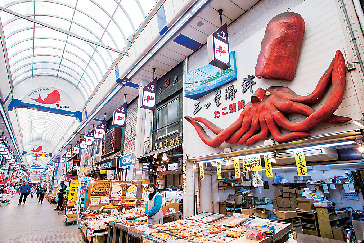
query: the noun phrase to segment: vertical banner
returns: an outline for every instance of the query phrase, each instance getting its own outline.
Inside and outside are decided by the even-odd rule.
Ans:
[[[73,147],[72,152],[74,154],[79,154],[80,150],[80,149],[79,145],[77,145]]]
[[[234,165],[235,175],[235,179],[237,179],[241,177],[240,166],[240,159],[238,158],[234,158]]]
[[[297,169],[298,176],[306,176],[307,174],[307,169],[305,157],[304,153],[302,149],[296,149],[294,153]]]
[[[76,204],[77,194],[78,184],[78,180],[71,180],[69,189],[68,196],[67,206],[74,206]]]
[[[199,163],[200,180],[202,180],[200,181],[204,180],[204,167],[203,163]]]
[[[72,151],[70,150],[69,149],[66,153],[66,158],[71,158],[72,156]]]
[[[114,111],[113,118],[113,126],[121,127],[125,127],[126,123],[126,119],[127,113],[126,114],[127,108],[127,103],[124,103],[123,105],[118,108],[118,109]]]
[[[272,169],[271,160],[271,155],[270,153],[265,155],[264,156],[265,166],[266,172],[266,176],[269,177],[273,177]]]
[[[229,44],[228,40],[227,23],[223,24],[220,28],[207,38],[208,60],[210,64],[224,70],[228,69],[230,66]]]
[[[87,147],[86,140],[82,140],[80,143],[80,148],[82,149],[86,149]]]
[[[217,173],[218,179],[222,179],[221,174],[221,160],[218,160],[217,163]]]
[[[141,108],[150,109],[150,110],[154,110],[156,106],[156,90],[157,78],[154,78],[153,81],[152,81],[143,88],[143,96]]]
[[[186,195],[187,193],[187,186],[186,188],[187,178],[186,172],[187,168],[187,161],[185,160],[183,160],[183,176],[182,174],[183,178],[182,177],[183,181],[183,194]]]
[[[260,156],[261,155],[252,155],[251,158],[251,170],[254,171],[262,171]]]
[[[94,138],[97,139],[102,139],[104,136],[105,135],[106,121],[104,121],[98,125],[95,129]]]
[[[91,132],[87,134],[85,138],[86,144],[88,146],[92,145],[94,141],[94,130],[91,131]]]

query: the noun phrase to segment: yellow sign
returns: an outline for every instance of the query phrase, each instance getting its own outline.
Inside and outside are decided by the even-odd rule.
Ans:
[[[270,153],[265,155],[264,156],[265,166],[266,172],[266,176],[269,177],[273,177],[272,169],[271,160],[271,155]]]
[[[307,174],[307,169],[305,157],[304,153],[302,149],[296,149],[294,153],[296,164],[297,168],[298,176],[306,176]]]
[[[235,175],[235,179],[237,179],[241,177],[240,166],[240,159],[238,158],[234,158],[234,163]]]
[[[218,161],[217,162],[217,173],[218,179],[222,179],[221,174],[221,160],[220,160]]]
[[[260,156],[261,155],[252,155],[251,158],[251,170],[254,171],[262,171]]]
[[[199,164],[200,174],[200,180],[204,180],[204,167],[203,163],[201,163]]]
[[[87,171],[87,167],[82,167],[80,168],[82,172],[83,172]]]
[[[69,191],[68,193],[68,197],[67,206],[74,206],[76,202],[77,197],[78,181],[79,180],[71,180],[70,183]]]
[[[106,170],[100,170],[100,174],[106,174]]]

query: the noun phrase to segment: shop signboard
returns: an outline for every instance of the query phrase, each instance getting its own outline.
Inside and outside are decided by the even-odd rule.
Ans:
[[[177,146],[177,145],[182,144],[182,136],[179,135],[179,134],[175,134],[171,136],[157,141],[154,145],[154,150],[163,149],[165,148]]]
[[[271,154],[269,153],[270,154],[265,154],[264,157],[265,164],[266,174],[267,177],[273,177],[272,169],[271,160]]]
[[[223,25],[216,31],[207,38],[208,59],[210,64],[218,68],[225,70],[229,68],[230,67],[229,48],[227,25],[226,23]]]
[[[196,100],[205,95],[212,92],[212,91],[217,89],[228,83],[237,79],[237,72],[235,56],[235,52],[233,51],[229,54],[232,63],[231,67],[225,70],[221,70],[221,69],[210,64],[194,70],[188,71],[186,75],[185,86],[185,97]]]
[[[74,146],[72,149],[72,153],[75,154],[79,154],[80,149],[78,145]]]
[[[242,157],[243,161],[243,172],[245,172],[252,171],[252,167],[251,158],[250,156],[244,156]]]
[[[199,170],[200,174],[199,172],[200,178],[201,181],[204,180],[204,164],[203,163],[199,163]]]
[[[216,166],[217,164],[217,173],[218,179],[222,179],[221,172],[221,160],[218,160]]]
[[[71,158],[72,156],[72,151],[70,150],[69,149],[66,153],[66,158]]]
[[[78,184],[78,180],[71,180],[70,183],[69,191],[68,193],[68,197],[67,206],[74,206],[76,203],[77,196]]]
[[[93,144],[94,140],[94,131],[91,131],[90,134],[89,132],[85,138],[86,144],[87,146],[91,146]]]
[[[126,123],[127,109],[127,103],[124,103],[123,105],[118,108],[118,109],[114,111],[113,118],[113,126],[121,127],[125,127]]]
[[[305,157],[303,149],[295,149],[294,153],[297,169],[298,176],[306,176],[307,174],[307,169]]]
[[[235,179],[237,179],[241,177],[240,164],[240,159],[238,158],[234,158],[234,165],[235,175]]]
[[[111,182],[109,181],[95,181],[89,186],[91,187],[90,194],[92,196],[108,196],[110,192],[111,188]]]
[[[98,125],[95,129],[94,138],[97,139],[101,139],[103,138],[105,134],[106,122],[104,121]]]
[[[143,92],[142,103],[141,108],[150,109],[150,110],[154,110],[156,106],[156,90],[157,78],[154,78],[153,81],[152,81],[143,88]]]
[[[126,193],[126,199],[136,199],[137,187],[136,185],[130,185],[127,190]]]
[[[86,149],[87,147],[86,141],[84,140],[83,139],[80,143],[80,148],[82,149]]]
[[[113,182],[112,184],[112,188],[111,193],[110,200],[122,200],[123,191],[122,188],[123,188],[122,183],[118,182]]]
[[[100,202],[101,200],[101,204],[109,204],[110,200],[109,197],[105,196],[106,197],[101,197]]]
[[[132,153],[133,154],[129,154],[124,156],[120,158],[120,162],[119,166],[120,168],[122,167],[126,167],[132,165],[133,161],[132,157],[133,157],[134,154]]]

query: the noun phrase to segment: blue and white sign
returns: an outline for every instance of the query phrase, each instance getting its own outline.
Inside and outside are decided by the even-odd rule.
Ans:
[[[127,155],[120,158],[120,166],[118,167],[124,167],[132,165],[133,160],[132,159],[133,153],[128,155]]]
[[[187,72],[186,76],[185,85],[185,96],[195,100],[199,98],[228,83],[237,79],[237,71],[236,64],[235,53],[233,50],[230,54],[230,59],[231,65],[229,69],[223,70],[210,64],[200,68]]]

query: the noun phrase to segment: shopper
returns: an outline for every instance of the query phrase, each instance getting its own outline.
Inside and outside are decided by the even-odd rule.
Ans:
[[[26,181],[23,181],[23,182],[19,189],[20,196],[18,205],[21,205],[22,200],[23,202],[24,205],[26,201],[26,199],[27,197],[30,192],[30,188],[28,184],[27,185]]]
[[[157,191],[157,189],[156,185],[152,183],[148,185],[149,196],[149,200],[147,202],[145,210],[145,213],[148,217],[148,222],[152,224],[162,224],[163,222],[162,202],[162,197]]]
[[[64,199],[64,195],[67,188],[67,187],[64,183],[64,181],[61,181],[60,184],[60,186],[58,194],[58,202],[56,210],[62,210],[63,203]]]
[[[38,192],[38,203],[41,203],[42,204],[44,198],[45,192],[45,188],[44,188],[40,186],[39,185]]]

